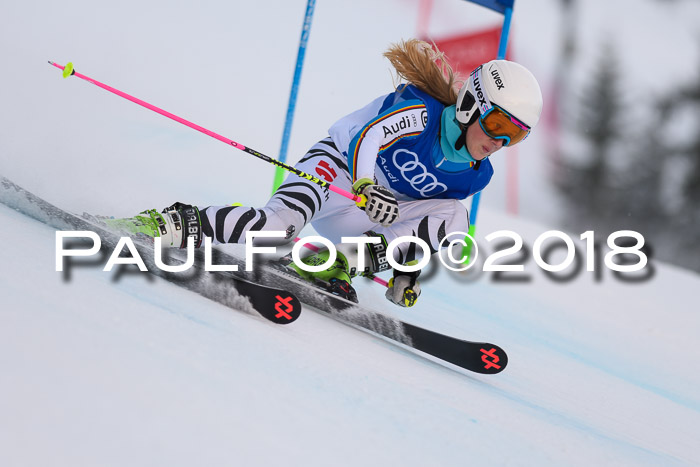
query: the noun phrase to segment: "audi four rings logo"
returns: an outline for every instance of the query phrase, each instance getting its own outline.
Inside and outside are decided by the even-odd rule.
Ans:
[[[434,196],[447,191],[447,186],[439,182],[435,176],[427,171],[426,167],[420,162],[416,153],[403,149],[399,149],[393,153],[393,163],[398,168],[403,179],[410,184],[413,189],[419,192],[421,196],[426,197]]]

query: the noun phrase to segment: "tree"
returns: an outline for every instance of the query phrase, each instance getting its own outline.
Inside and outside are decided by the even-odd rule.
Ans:
[[[583,149],[574,154],[565,152],[559,167],[555,183],[567,204],[568,222],[572,227],[589,229],[608,227],[617,212],[616,179],[615,166],[609,161],[620,156],[616,153],[620,148],[617,143],[623,135],[618,123],[621,118],[623,103],[619,90],[620,86],[614,47],[605,47],[603,53],[590,82],[585,85],[577,116],[574,120],[573,132],[583,143]]]
[[[664,113],[660,120],[662,129],[670,133],[674,127],[689,128],[688,138],[678,138],[682,141],[679,145],[673,141],[668,142],[668,151],[674,158],[674,163],[681,164],[685,175],[680,183],[680,190],[681,202],[677,204],[678,208],[672,213],[668,226],[673,235],[672,243],[675,247],[673,259],[675,263],[700,272],[700,132],[696,129],[700,127],[700,82],[697,78],[690,80],[688,84],[680,88],[677,93],[668,96],[660,103]],[[689,121],[680,121],[686,117]]]

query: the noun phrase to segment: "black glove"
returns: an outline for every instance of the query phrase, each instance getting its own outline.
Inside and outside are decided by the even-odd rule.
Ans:
[[[398,203],[393,193],[383,186],[375,184],[374,181],[364,177],[353,184],[352,190],[354,194],[364,197],[363,201],[357,203],[358,207],[366,211],[368,216],[372,222],[379,223],[384,227],[388,227],[398,219],[399,215]]]
[[[421,271],[409,272],[401,272],[394,268],[394,277],[389,281],[387,291],[385,295],[387,299],[396,304],[403,307],[412,307],[415,303],[420,295],[421,291],[420,285],[417,279]]]

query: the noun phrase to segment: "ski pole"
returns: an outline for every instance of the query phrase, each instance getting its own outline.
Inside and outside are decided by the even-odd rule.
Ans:
[[[316,177],[261,153],[189,121],[137,98],[102,83],[77,72],[73,68],[73,64],[70,62],[63,66],[50,61],[48,63],[62,70],[63,70],[63,77],[75,76],[119,96],[135,103],[184,125],[196,130],[267,162],[297,175],[343,196],[357,203],[363,204],[366,200],[363,195],[355,195]]]

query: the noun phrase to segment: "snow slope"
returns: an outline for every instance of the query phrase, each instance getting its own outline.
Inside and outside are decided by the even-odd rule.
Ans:
[[[441,365],[308,310],[296,323],[283,327],[227,308],[144,273],[123,274],[102,272],[99,264],[72,268],[68,279],[54,271],[54,230],[0,204],[3,245],[0,255],[0,292],[3,298],[0,333],[0,465],[474,465],[686,465],[700,462],[696,433],[700,427],[697,367],[700,355],[696,340],[700,322],[691,301],[700,282],[697,276],[655,263],[655,277],[643,285],[624,285],[607,277],[599,284],[583,276],[566,284],[555,284],[532,270],[531,285],[493,283],[486,275],[467,285],[462,277],[442,271],[428,282],[420,304],[411,311],[392,309],[374,283],[358,284],[364,303],[412,322],[464,338],[493,340],[510,352],[509,368],[498,376],[475,375]],[[541,228],[485,214],[483,228],[518,225],[524,236],[542,233]]]
[[[494,341],[509,351],[509,368],[493,378],[450,369],[307,310],[295,324],[284,328],[226,308],[146,274],[104,274],[99,266],[73,268],[69,279],[54,271],[54,231],[0,204],[0,466],[191,465],[700,465],[697,434],[700,430],[698,276],[653,262],[654,276],[631,285],[603,270],[601,279],[583,271],[565,283],[554,282],[526,260],[528,282],[496,283],[491,275],[459,275],[440,271],[426,283],[418,307],[409,311],[389,307],[376,284],[357,284],[363,301],[403,319],[459,337]],[[305,0],[250,2],[133,0],[111,3],[82,0],[29,0],[0,6],[0,52],[8,68],[0,78],[0,173],[66,209],[123,216],[180,201],[201,205],[242,202],[260,206],[269,196],[273,170],[264,163],[78,80],[65,79],[45,61],[74,62],[77,70],[271,156],[278,152]],[[289,152],[292,164],[340,117],[393,88],[387,62],[380,56],[389,43],[415,36],[419,0],[317,2]],[[625,91],[640,106],[697,73],[696,26],[700,9],[697,0],[581,0],[577,73],[582,81],[597,58],[599,45],[611,39],[620,48]],[[494,159],[497,175],[483,197],[477,231],[480,246],[488,253],[487,234],[503,229],[519,232],[530,248],[539,234],[556,227],[558,205],[548,184],[547,136],[538,130],[519,150],[522,216],[546,222],[539,225],[496,214],[505,204],[505,157]],[[537,75],[547,96],[561,35],[558,0],[517,1],[510,50]],[[437,0],[429,28],[434,37],[500,24],[500,17],[461,0]]]

